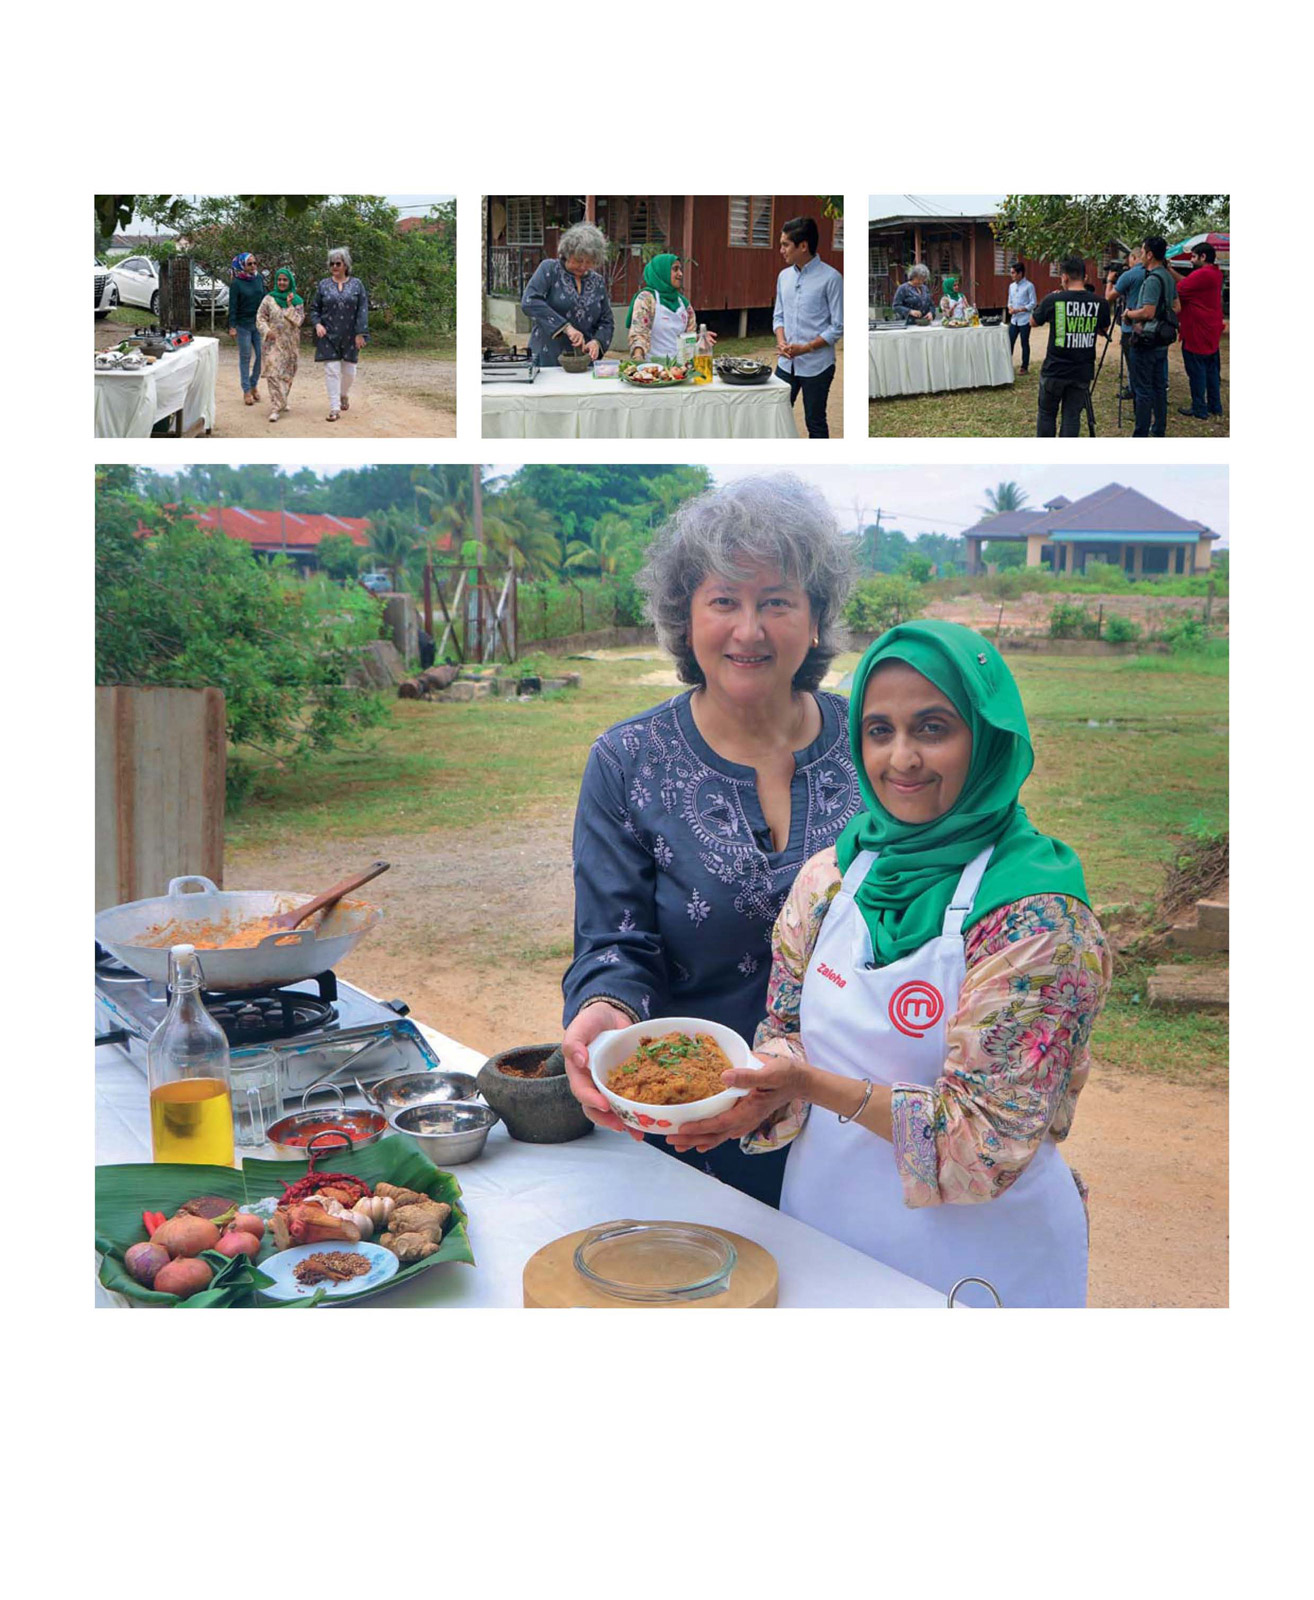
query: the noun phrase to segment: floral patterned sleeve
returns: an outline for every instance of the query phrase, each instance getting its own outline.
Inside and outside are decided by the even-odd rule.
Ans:
[[[1016,1180],[1049,1132],[1061,1140],[1070,1131],[1077,1099],[1089,1071],[1089,1038],[1110,983],[1111,959],[1106,939],[1091,909],[1070,896],[1048,895],[1025,898],[997,909],[969,929],[966,942],[967,975],[947,1035],[948,1051],[943,1073],[933,1086],[895,1083],[892,1088],[893,1145],[907,1206],[982,1202],[998,1196]]]
[[[802,1056],[799,1015],[803,980],[825,915],[842,882],[833,846],[811,857],[800,870],[774,926],[772,937],[772,963],[767,994],[767,1015],[755,1032],[754,1048],[758,1053]],[[748,1154],[765,1153],[786,1147],[803,1127],[809,1108],[805,1101],[795,1101],[779,1109],[766,1124],[741,1140],[741,1149]]]
[[[639,293],[633,305],[631,325],[628,331],[628,342],[632,351],[637,347],[646,353],[651,345],[653,323],[655,318],[656,296],[650,291],[645,290]]]

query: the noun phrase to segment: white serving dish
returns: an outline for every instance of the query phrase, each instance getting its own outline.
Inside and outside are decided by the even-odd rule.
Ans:
[[[689,1017],[664,1017],[601,1033],[589,1048],[589,1065],[594,1082],[621,1120],[631,1127],[646,1133],[667,1134],[685,1124],[718,1116],[749,1091],[739,1088],[727,1088],[718,1094],[682,1105],[658,1106],[625,1099],[607,1086],[606,1076],[630,1056],[644,1040],[670,1033],[708,1034],[717,1042],[734,1068],[756,1070],[758,1064],[746,1042],[733,1029],[704,1019]]]

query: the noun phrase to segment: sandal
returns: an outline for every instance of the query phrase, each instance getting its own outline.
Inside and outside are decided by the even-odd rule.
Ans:
[[[339,420],[340,412],[336,411],[330,411],[327,416],[327,421],[332,422]]]
[[[249,406],[255,403],[254,398],[251,391],[244,391],[243,396],[243,403]]]
[[[281,414],[277,409],[270,412],[269,421],[272,423],[276,423],[279,419]]]
[[[253,402],[259,402],[261,398],[258,388],[258,385],[252,387],[251,391]]]
[[[343,395],[340,402],[342,412],[349,411],[349,396]]]

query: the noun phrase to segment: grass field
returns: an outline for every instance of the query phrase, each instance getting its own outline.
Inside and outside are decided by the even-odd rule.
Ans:
[[[1081,855],[1094,905],[1148,908],[1161,886],[1161,867],[1177,834],[1227,828],[1227,661],[1216,652],[1192,658],[1014,657],[1011,663],[1027,706],[1037,766],[1022,796],[1036,825],[1068,841]],[[262,847],[302,834],[327,842],[390,834],[461,832],[488,821],[526,823],[570,815],[587,751],[598,731],[661,700],[666,691],[645,681],[657,664],[650,660],[576,661],[583,686],[522,703],[493,699],[464,704],[396,702],[390,727],[372,733],[366,746],[336,754],[304,772],[262,771],[258,792],[229,819],[228,837],[234,847]],[[1215,1080],[1226,1068],[1227,1021],[1200,1014],[1177,1016],[1150,1012],[1141,1002],[1146,968],[1124,960],[1094,1043],[1098,1060],[1175,1079]],[[850,655],[835,663],[842,671],[857,659]]]
[[[1032,329],[1032,361],[1027,376],[1020,374],[1020,344],[1014,349],[1015,382],[1011,385],[869,401],[869,434],[874,437],[1035,437],[1039,374],[1047,343],[1047,329]],[[1224,336],[1221,346],[1222,417],[1199,420],[1178,414],[1178,407],[1190,404],[1190,394],[1179,344],[1169,348],[1168,436],[1191,438],[1223,438],[1229,435],[1230,401],[1229,338]],[[1115,335],[1092,393],[1098,437],[1131,438],[1134,426],[1132,401],[1122,403],[1122,427],[1118,429],[1118,387],[1119,335]],[[1082,421],[1082,438],[1087,437],[1087,423]]]

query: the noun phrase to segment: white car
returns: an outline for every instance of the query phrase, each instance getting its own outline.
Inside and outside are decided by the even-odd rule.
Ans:
[[[155,317],[159,311],[159,264],[147,256],[131,256],[113,265],[110,272],[120,303],[145,308]],[[209,311],[212,302],[217,311],[227,311],[229,295],[227,286],[197,272],[193,278],[193,300],[197,311]]]
[[[100,320],[106,317],[119,303],[119,295],[108,266],[95,259],[95,319]]]

